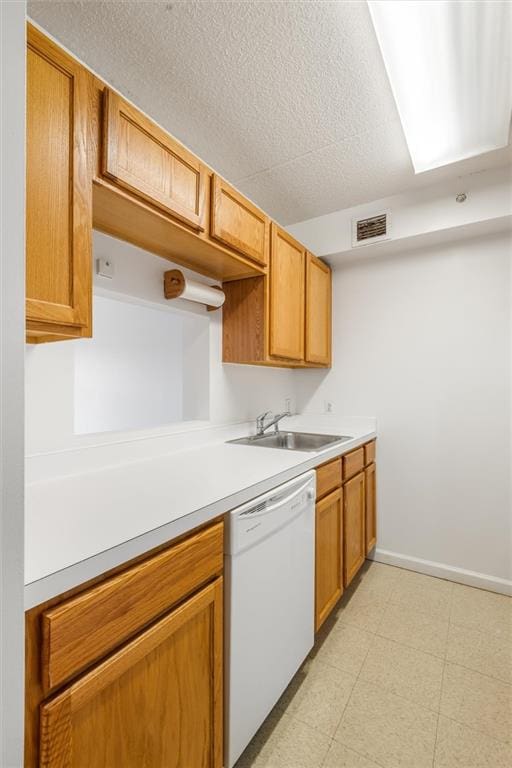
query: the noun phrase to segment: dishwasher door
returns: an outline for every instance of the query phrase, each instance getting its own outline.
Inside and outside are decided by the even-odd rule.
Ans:
[[[309,472],[230,512],[227,531],[225,567],[225,768],[232,767],[275,704],[313,646],[314,640],[314,544],[315,472]]]

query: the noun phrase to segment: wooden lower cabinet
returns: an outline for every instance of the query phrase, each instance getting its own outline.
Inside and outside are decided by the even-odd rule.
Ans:
[[[348,586],[364,562],[366,554],[365,525],[365,472],[362,471],[344,484],[343,526],[344,530],[343,536],[344,544],[344,585]]]
[[[376,463],[371,463],[365,470],[365,529],[366,555],[376,546]]]
[[[26,651],[25,768],[223,768],[223,520],[218,520],[139,557],[27,611],[26,616]]]
[[[317,632],[343,593],[342,563],[343,559],[343,522],[342,489],[340,487],[316,503],[315,590],[315,629]]]
[[[222,578],[219,577],[65,689],[52,699],[42,704],[40,722],[40,768],[105,768],[119,766],[126,768],[222,768]]]

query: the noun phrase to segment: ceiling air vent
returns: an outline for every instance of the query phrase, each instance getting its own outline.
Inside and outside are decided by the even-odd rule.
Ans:
[[[354,219],[352,223],[352,243],[353,247],[361,245],[366,245],[390,238],[389,225],[389,212],[385,211],[373,216],[361,219]]]

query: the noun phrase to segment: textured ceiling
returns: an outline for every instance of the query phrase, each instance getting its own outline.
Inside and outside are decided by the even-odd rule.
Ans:
[[[510,160],[510,149],[415,177],[400,123],[365,2],[294,1],[198,2],[55,2],[46,0],[28,3],[29,15],[75,54],[284,225],[399,192],[411,186],[434,182],[445,176],[486,168]]]

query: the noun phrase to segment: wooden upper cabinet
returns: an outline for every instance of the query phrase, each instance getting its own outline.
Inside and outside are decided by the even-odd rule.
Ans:
[[[344,511],[343,515],[344,531],[344,585],[348,586],[364,562],[366,553],[365,528],[365,473],[362,471],[344,484]]]
[[[329,266],[308,252],[306,258],[306,311],[305,334],[305,360],[309,362],[325,365],[330,365],[331,361],[331,271]]]
[[[300,361],[304,359],[304,324],[305,302],[305,251],[302,245],[286,232],[273,223],[271,230],[271,250],[269,300],[270,325],[269,330],[269,352],[271,356]]]
[[[37,30],[28,25],[27,72],[26,155],[26,295],[27,339],[32,342],[91,335],[92,223],[92,191],[89,159],[89,131],[90,75],[80,64],[66,54]]]
[[[234,249],[261,265],[266,266],[268,262],[269,240],[269,219],[263,212],[217,175],[213,173],[211,185],[211,216],[210,233],[212,237],[225,245]]]
[[[206,172],[200,161],[133,106],[112,90],[104,89],[102,174],[116,184],[155,206],[162,211],[200,231],[204,230],[206,179]]]
[[[39,768],[89,768],[159,766],[170,768],[222,768],[222,578],[206,587],[51,699],[41,705]]]

